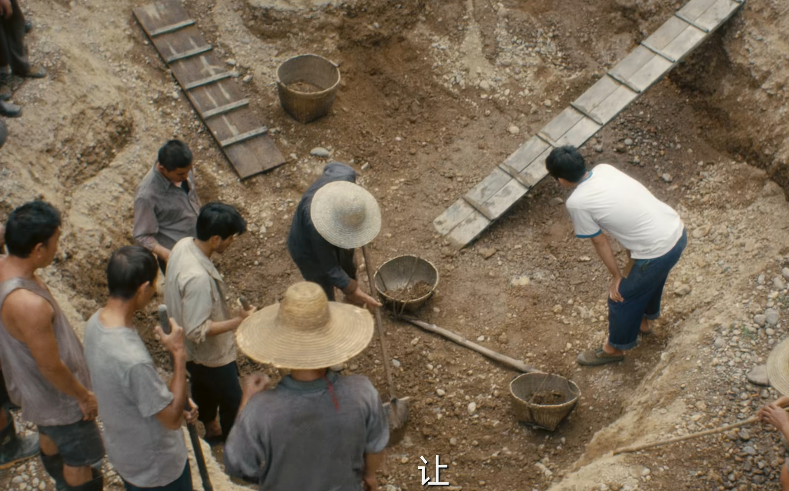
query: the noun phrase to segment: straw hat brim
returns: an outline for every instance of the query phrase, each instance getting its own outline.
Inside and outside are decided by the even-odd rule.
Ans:
[[[236,332],[236,338],[239,349],[250,358],[259,363],[273,365],[278,368],[299,369],[319,369],[342,363],[361,353],[368,345],[373,335],[373,320],[369,311],[351,305],[329,302],[329,322],[320,328],[311,330],[300,330],[284,326],[278,316],[279,304],[269,306],[255,313],[243,321]]]
[[[356,184],[344,181],[339,181],[326,184],[317,191],[312,200],[310,210],[310,217],[318,233],[332,245],[345,249],[354,249],[370,243],[378,234],[381,228],[381,213],[379,205],[373,196],[367,190]],[[350,227],[339,220],[335,212],[339,204],[350,198],[361,198],[365,211],[365,220],[359,227]]]
[[[783,395],[789,395],[789,337],[776,346],[769,355],[767,362],[767,372],[770,385],[777,391]]]

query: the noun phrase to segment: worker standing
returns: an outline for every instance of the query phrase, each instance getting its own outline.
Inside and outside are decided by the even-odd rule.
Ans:
[[[380,230],[381,224],[380,208],[372,195],[360,186],[355,184],[356,173],[351,167],[339,162],[331,162],[325,168],[322,176],[310,186],[301,199],[294,215],[287,243],[288,251],[306,281],[314,282],[321,286],[330,301],[335,299],[334,287],[340,289],[349,301],[374,307],[382,305],[361,289],[356,279],[355,248],[363,246],[373,240]]]
[[[92,392],[82,344],[45,284],[36,276],[35,271],[51,264],[58,250],[61,221],[59,212],[46,202],[34,201],[15,209],[10,215],[6,224],[5,237],[8,256],[0,261],[0,358],[3,364],[3,375],[12,400],[22,407],[22,418],[39,426],[41,459],[45,469],[55,481],[59,489],[74,491],[100,491],[103,486],[102,474],[91,467],[102,462],[104,454],[102,439],[96,422],[97,400]]]
[[[574,190],[565,205],[572,219],[577,237],[591,239],[597,253],[613,276],[609,288],[609,328],[608,339],[602,347],[578,354],[578,363],[585,366],[594,366],[624,360],[624,351],[634,348],[639,334],[651,332],[649,321],[659,318],[662,293],[669,273],[679,260],[687,244],[687,234],[683,223],[676,211],[656,198],[640,183],[608,164],[597,165],[592,171],[587,171],[584,159],[573,146],[566,146],[553,149],[546,160],[546,168],[562,187]],[[623,275],[603,229],[630,251],[630,261]]]
[[[106,305],[88,320],[85,333],[85,355],[99,406],[99,414],[104,426],[104,437],[108,458],[124,482],[127,491],[157,490],[162,491],[192,491],[192,481],[181,424],[185,417],[196,421],[197,412],[194,404],[189,414],[183,410],[187,403],[186,353],[182,328],[171,321],[172,331],[166,336],[158,325],[155,329],[156,336],[172,356],[173,372],[169,386],[161,379],[147,348],[134,327],[134,313],[145,308],[154,295],[158,266],[154,254],[140,246],[127,246],[114,251],[106,269],[109,298]]]
[[[376,473],[383,460],[383,451],[389,440],[388,423],[377,391],[366,377],[358,375],[342,376],[326,367],[347,361],[365,349],[373,335],[373,319],[367,310],[351,305],[329,302],[322,288],[315,283],[299,282],[287,290],[281,303],[267,307],[244,321],[237,334],[239,348],[253,360],[292,370],[273,390],[265,390],[267,381],[258,375],[245,383],[242,410],[224,448],[225,469],[229,474],[258,484],[260,491],[291,490],[377,490]]]
[[[190,373],[192,398],[200,409],[199,420],[206,426],[206,440],[212,443],[221,442],[229,433],[241,403],[242,392],[238,377],[234,331],[255,310],[254,306],[247,311],[240,309],[237,315],[231,316],[226,300],[227,292],[224,280],[210,259],[214,253],[223,254],[236,238],[246,231],[246,222],[234,207],[221,203],[209,203],[202,207],[197,219],[195,238],[187,237],[177,243],[171,252],[165,284],[165,302],[172,317],[183,328],[186,335],[187,369]]]
[[[134,224],[133,235],[136,242],[156,254],[159,261],[160,269],[164,274],[172,247],[181,239],[194,236],[197,218],[201,205],[196,192],[193,168],[193,156],[186,144],[179,140],[170,140],[159,150],[157,161],[140,183],[134,202]]]

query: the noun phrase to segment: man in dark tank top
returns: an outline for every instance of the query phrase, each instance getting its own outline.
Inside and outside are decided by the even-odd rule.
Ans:
[[[49,474],[55,479],[58,490],[79,491],[101,491],[102,475],[91,468],[102,461],[105,452],[96,422],[97,402],[91,390],[90,380],[81,342],[46,286],[34,273],[52,263],[58,250],[61,221],[59,211],[43,201],[34,201],[15,209],[8,218],[4,235],[8,256],[0,260],[0,358],[3,364],[3,375],[11,400],[22,408],[22,417],[38,426],[42,463]]]

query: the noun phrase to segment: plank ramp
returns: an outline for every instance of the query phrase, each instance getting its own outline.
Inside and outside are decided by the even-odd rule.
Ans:
[[[467,246],[547,175],[545,160],[553,148],[566,145],[581,146],[667,73],[722,25],[742,6],[744,0],[691,0],[568,107],[528,140],[485,178],[436,218],[433,223],[436,230],[458,248]]]
[[[267,128],[261,124],[225,63],[213,51],[213,47],[207,43],[196,25],[178,0],[165,0],[133,9],[134,16],[182,88],[188,99],[241,179],[245,179],[283,164],[285,159],[267,133]]]

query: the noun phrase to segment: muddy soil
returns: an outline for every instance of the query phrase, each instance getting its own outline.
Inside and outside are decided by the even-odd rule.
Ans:
[[[357,170],[360,182],[376,196],[383,211],[384,227],[370,248],[377,264],[404,253],[428,258],[441,271],[442,287],[421,314],[422,318],[544,370],[571,378],[582,388],[578,407],[553,434],[517,423],[511,413],[508,386],[515,373],[447,341],[387,317],[384,324],[393,360],[381,360],[378,342],[346,365],[345,372],[364,374],[385,392],[382,363],[393,363],[398,395],[412,396],[409,434],[390,452],[379,480],[382,486],[419,489],[421,457],[448,465],[440,477],[463,490],[563,489],[707,489],[775,486],[784,453],[770,448],[762,468],[737,437],[703,447],[686,446],[611,462],[600,459],[614,448],[653,433],[689,431],[735,418],[743,410],[739,393],[747,392],[748,412],[776,394],[748,391],[742,374],[786,331],[782,324],[746,339],[765,342],[746,351],[738,346],[729,371],[699,368],[719,356],[710,348],[716,328],[740,339],[748,310],[717,321],[717,313],[742,305],[767,305],[769,291],[752,294],[758,274],[774,275],[789,211],[767,179],[778,174],[771,158],[780,156],[785,91],[775,74],[785,73],[785,62],[767,42],[781,39],[781,3],[751,4],[694,56],[599,133],[582,151],[590,165],[606,161],[630,174],[679,211],[694,237],[667,286],[661,318],[652,336],[644,337],[621,365],[581,370],[574,360],[579,351],[599,346],[605,338],[608,273],[588,242],[576,239],[562,203],[568,195],[553,182],[544,181],[469,248],[455,252],[433,230],[431,221],[580,94],[679,6],[666,0],[534,1],[425,0],[325,2],[302,0],[268,2],[187,0],[183,3],[219,54],[235,63],[238,80],[288,162],[271,173],[240,182],[134,20],[129,9],[147,1],[98,0],[48,3],[32,0],[24,5],[36,26],[28,38],[34,60],[46,65],[51,75],[42,81],[18,81],[14,100],[24,106],[24,117],[9,121],[10,140],[0,153],[0,215],[31,198],[44,196],[64,212],[66,234],[56,263],[43,273],[77,328],[107,299],[103,265],[114,247],[131,243],[134,191],[166,138],[182,138],[194,152],[199,193],[203,202],[222,200],[239,207],[250,227],[226,254],[214,258],[236,298],[242,294],[258,307],[274,303],[300,275],[286,253],[285,240],[296,203],[328,161],[309,154],[318,145]],[[339,64],[343,79],[332,113],[308,125],[297,124],[278,105],[275,68],[290,56],[315,52]],[[54,489],[37,463],[0,472],[0,485],[10,489]],[[168,359],[149,334],[157,319],[154,306],[138,316],[139,328],[161,368]],[[763,139],[771,147],[770,160],[742,150]],[[263,369],[275,378],[282,374],[239,357],[242,373]],[[117,476],[107,467],[108,489],[120,489]],[[775,72],[758,71],[776,59],[781,60]],[[719,400],[700,407],[701,395]],[[764,448],[777,437],[764,435]]]
[[[413,285],[393,290],[388,290],[384,293],[395,300],[402,301],[407,301],[421,298],[428,294],[432,290],[432,286],[426,282],[420,281]]]

